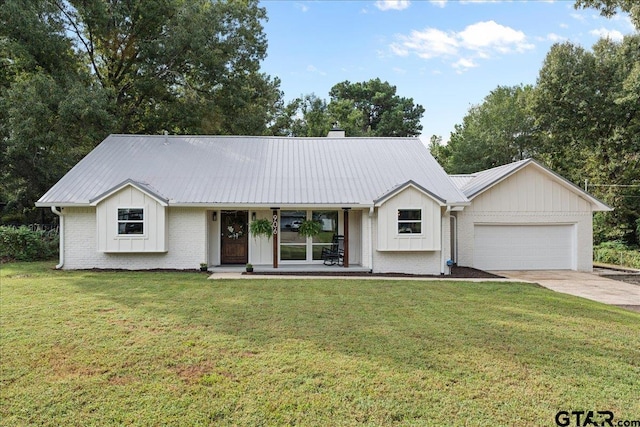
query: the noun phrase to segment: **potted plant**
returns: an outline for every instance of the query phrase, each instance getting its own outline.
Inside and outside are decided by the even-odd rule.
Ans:
[[[250,272],[249,273],[253,272],[253,265],[251,263],[247,263],[246,266],[246,272]]]
[[[203,262],[201,263],[200,264],[200,271],[207,271],[208,269],[208,263],[204,262]]]
[[[305,237],[313,237],[318,235],[322,230],[322,226],[321,222],[312,220],[303,220],[298,228],[298,233]]]
[[[256,238],[263,236],[270,240],[273,234],[272,222],[267,219],[256,219],[251,222],[249,227],[252,235]]]

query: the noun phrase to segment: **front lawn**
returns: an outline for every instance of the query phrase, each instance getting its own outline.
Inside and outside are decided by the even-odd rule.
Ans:
[[[0,290],[1,352],[0,363],[0,425],[316,425],[320,426],[359,425],[554,425],[557,411],[613,411],[616,420],[640,420],[640,314],[558,293],[528,284],[450,282],[446,281],[264,280],[210,281],[201,273],[64,272],[51,270],[51,263],[2,264]]]

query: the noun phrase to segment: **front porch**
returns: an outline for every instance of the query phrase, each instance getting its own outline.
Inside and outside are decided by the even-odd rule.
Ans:
[[[246,263],[254,264],[254,272],[276,272],[287,269],[281,272],[326,272],[333,268],[346,271],[344,267],[322,265],[323,250],[333,248],[335,235],[343,236],[344,247],[339,261],[353,269],[347,271],[363,272],[371,271],[370,267],[362,267],[367,264],[370,247],[370,233],[362,231],[365,225],[369,231],[370,224],[364,220],[367,210],[345,207],[316,209],[306,208],[291,208],[286,210],[278,208],[237,210],[225,209],[207,211],[207,254],[206,258],[210,271],[236,272],[243,271]],[[274,233],[271,237],[253,236],[250,231],[251,224],[258,220],[271,222]],[[321,224],[321,230],[311,238],[299,232],[300,225],[306,221],[312,221]]]

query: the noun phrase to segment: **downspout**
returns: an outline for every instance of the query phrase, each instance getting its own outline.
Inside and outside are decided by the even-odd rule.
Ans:
[[[51,211],[59,217],[59,264],[54,268],[61,269],[64,265],[64,217],[61,210],[58,210],[55,206],[51,206]]]
[[[441,275],[445,275],[445,268],[446,262],[445,257],[445,253],[443,249],[444,234],[443,229],[443,223],[445,215],[449,213],[451,211],[451,207],[452,206],[448,205],[445,211],[445,212],[441,217],[441,237],[440,241],[441,263]]]
[[[374,212],[374,208],[372,205],[369,210],[368,220],[369,222],[369,265],[372,273],[373,271],[373,240],[372,242],[373,234],[372,228],[373,224],[373,220],[372,220]]]

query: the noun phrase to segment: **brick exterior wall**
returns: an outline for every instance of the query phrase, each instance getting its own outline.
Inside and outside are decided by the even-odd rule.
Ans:
[[[65,217],[64,231],[65,237],[64,269],[89,269],[94,268],[139,270],[140,269],[198,269],[200,263],[207,260],[206,248],[207,234],[205,209],[195,208],[169,208],[167,214],[168,220],[169,248],[167,253],[136,253],[122,254],[97,252],[97,243],[96,212],[95,208],[64,208],[63,213]]]
[[[373,255],[373,273],[401,273],[408,274],[441,275],[441,251],[379,251],[374,248]],[[445,247],[445,254],[449,253],[447,248],[449,247],[449,218],[448,213],[443,220],[442,227],[443,244]],[[372,219],[373,231],[373,242],[377,242],[377,223],[375,215]],[[445,273],[448,273],[448,269],[445,269]],[[449,258],[446,254],[445,260]]]

